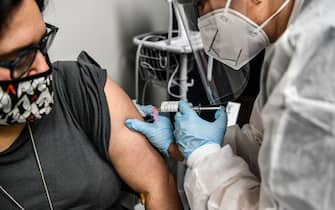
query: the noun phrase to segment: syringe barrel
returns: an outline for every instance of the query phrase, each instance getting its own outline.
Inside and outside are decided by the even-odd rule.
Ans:
[[[173,113],[178,112],[178,107],[179,101],[165,101],[161,103],[160,109],[159,111],[163,113]],[[190,107],[195,111],[197,112],[206,111],[213,111],[217,110],[221,108],[222,107],[218,105],[214,105],[200,106],[202,105],[197,106],[193,106],[192,103],[189,103]]]
[[[160,108],[160,112],[167,113],[171,113],[178,112],[178,107],[179,101],[163,101],[161,104]],[[192,107],[194,106],[190,103],[188,104]]]

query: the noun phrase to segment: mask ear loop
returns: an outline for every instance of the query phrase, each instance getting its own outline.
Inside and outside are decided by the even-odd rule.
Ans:
[[[285,0],[285,1],[278,10],[263,23],[257,28],[255,32],[259,32],[261,30],[271,22],[279,13],[283,11],[290,1],[291,0]]]
[[[232,0],[227,0],[224,12],[227,13],[230,7],[231,6]]]

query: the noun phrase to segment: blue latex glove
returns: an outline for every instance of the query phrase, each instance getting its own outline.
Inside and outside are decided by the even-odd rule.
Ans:
[[[130,129],[134,130],[141,133],[145,135],[152,145],[153,145],[161,152],[168,157],[169,155],[168,150],[170,145],[173,141],[174,140],[173,133],[173,127],[169,118],[163,116],[159,116],[157,120],[153,123],[149,123],[136,119],[129,119],[125,121],[125,125]],[[146,106],[138,105],[138,107],[143,113],[148,114],[153,114],[153,111],[154,107],[150,105]]]
[[[146,115],[151,115],[153,114],[154,106],[150,105],[142,105],[136,104],[136,107]]]
[[[207,144],[217,144],[222,145],[224,136],[226,130],[227,122],[227,115],[224,107],[217,111],[215,115],[216,122],[209,122],[204,120],[200,118],[196,112],[184,101],[179,101],[179,111],[175,117],[175,136],[179,149],[187,160],[191,153],[200,147]]]

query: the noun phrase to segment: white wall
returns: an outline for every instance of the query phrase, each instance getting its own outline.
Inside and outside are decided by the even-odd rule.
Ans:
[[[45,19],[60,28],[50,53],[51,59],[56,60],[75,60],[81,50],[85,50],[98,61],[98,63],[108,70],[109,74],[132,96],[134,96],[134,58],[136,49],[132,41],[133,36],[147,32],[167,29],[168,21],[168,8],[166,0],[49,0],[49,4],[45,13]]]

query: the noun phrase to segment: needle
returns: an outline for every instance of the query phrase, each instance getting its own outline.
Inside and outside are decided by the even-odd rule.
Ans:
[[[195,111],[209,111],[218,110],[222,108],[220,106],[212,107],[200,107],[196,106],[198,107],[193,107],[191,108]]]

